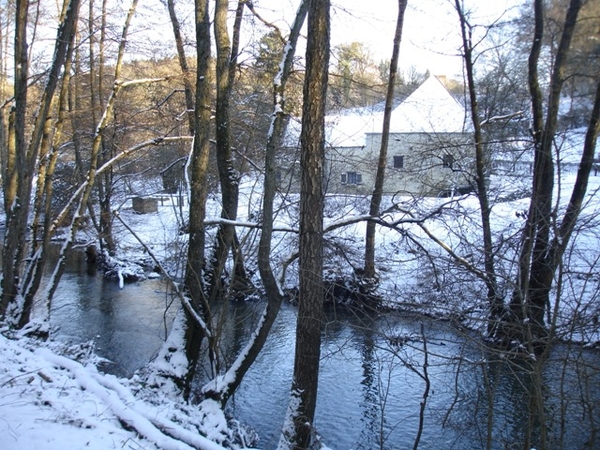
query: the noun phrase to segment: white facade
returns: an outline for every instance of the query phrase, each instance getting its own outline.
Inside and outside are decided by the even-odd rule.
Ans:
[[[464,189],[469,186],[473,167],[472,148],[472,137],[466,126],[466,113],[462,105],[451,95],[437,78],[432,76],[392,111],[384,192],[388,194],[404,194],[422,196],[438,195],[456,189]],[[372,193],[381,145],[383,121],[383,112],[374,107],[353,109],[326,119],[326,188],[328,193],[353,194],[365,195]],[[282,182],[288,182],[292,190],[298,190],[299,164],[288,161],[281,161]],[[291,135],[299,136],[299,128],[296,124],[286,138],[289,146]]]

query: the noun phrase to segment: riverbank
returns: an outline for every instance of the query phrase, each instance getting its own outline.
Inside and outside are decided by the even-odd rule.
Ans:
[[[225,417],[217,405],[206,402],[196,406],[185,404],[168,382],[157,386],[143,385],[138,377],[123,379],[98,372],[96,366],[100,361],[89,344],[69,346],[59,342],[43,342],[12,334],[10,339],[5,336],[7,329],[0,331],[0,445],[3,450],[43,449],[48,450],[80,449],[101,450],[119,449],[170,450],[200,449],[211,450],[224,450],[223,443],[229,448],[240,448],[233,440],[233,434]]]

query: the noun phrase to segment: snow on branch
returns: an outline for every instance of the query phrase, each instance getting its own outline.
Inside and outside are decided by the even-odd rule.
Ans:
[[[162,77],[160,78],[145,78],[126,81],[115,81],[115,86],[119,88],[125,88],[142,84],[147,84],[160,82],[167,81],[174,77]]]
[[[518,112],[515,112],[504,115],[493,116],[485,119],[480,123],[481,126],[488,125],[486,124],[502,121],[506,121],[515,118],[519,118],[523,116],[525,112],[521,111],[516,111]]]
[[[424,221],[428,218],[438,213],[436,212],[422,218],[405,217],[394,221],[387,221],[381,216],[362,215],[354,216],[338,221],[331,223],[324,228],[324,235],[337,229],[352,225],[361,222],[370,221],[388,228],[396,228],[399,224],[419,223]],[[256,222],[238,221],[221,218],[204,219],[204,224],[208,226],[221,225],[225,225],[249,228],[261,228],[261,224]],[[298,234],[300,230],[288,227],[274,227],[273,231],[294,233]]]

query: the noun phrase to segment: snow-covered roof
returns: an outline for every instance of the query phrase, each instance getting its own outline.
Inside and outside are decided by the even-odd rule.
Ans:
[[[329,147],[361,147],[365,145],[365,134],[371,133],[381,132],[383,117],[383,111],[376,105],[374,106],[347,109],[334,114],[327,115],[325,119],[326,133],[326,145]],[[284,146],[293,147],[299,145],[301,129],[301,121],[298,119],[292,119],[287,126],[286,133],[284,137]]]
[[[439,79],[431,75],[421,86],[414,91],[411,95],[392,111],[390,127],[391,132],[457,133],[465,132],[466,117],[465,109],[448,91]]]
[[[366,107],[362,108],[353,108],[336,115],[330,115],[326,117],[326,141],[329,147],[361,147],[365,145],[365,135],[368,133],[381,133],[383,120],[383,112],[374,107]]]
[[[418,88],[392,111],[390,127],[390,133],[461,133],[466,131],[466,116],[464,107],[451,95],[437,77],[431,76]],[[361,147],[365,145],[365,138],[367,133],[381,133],[383,125],[383,109],[382,104],[372,106],[346,109],[335,114],[327,115],[325,119],[326,127],[326,144],[330,147]],[[296,146],[299,142],[301,127],[300,120],[291,120],[288,125],[284,142],[286,146]]]

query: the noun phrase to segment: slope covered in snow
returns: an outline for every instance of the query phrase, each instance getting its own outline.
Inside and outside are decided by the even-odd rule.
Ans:
[[[172,385],[165,380],[161,383],[136,376],[129,380],[120,379],[97,371],[91,345],[80,345],[69,347],[56,343],[46,343],[21,337],[9,339],[0,333],[0,448],[7,450],[41,449],[46,450],[80,449],[103,450],[113,449],[176,450],[195,449],[215,450],[224,449],[216,442],[231,444],[227,422],[217,403],[208,400],[197,406],[190,406],[177,399]]]

